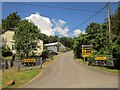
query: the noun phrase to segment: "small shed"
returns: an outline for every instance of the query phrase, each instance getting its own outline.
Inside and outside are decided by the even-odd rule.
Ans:
[[[66,51],[66,47],[62,44],[60,42],[56,42],[54,43],[44,44],[44,49],[49,50],[51,50],[55,52],[62,52]]]

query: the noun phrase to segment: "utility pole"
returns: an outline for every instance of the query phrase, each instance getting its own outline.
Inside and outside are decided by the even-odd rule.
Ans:
[[[109,41],[111,38],[111,28],[110,15],[110,5],[109,1],[107,5],[108,11],[108,22],[109,34]]]
[[[112,46],[110,41],[111,39],[111,28],[110,15],[110,4],[109,1],[107,5],[108,11],[108,22],[109,34],[109,52],[112,56]]]

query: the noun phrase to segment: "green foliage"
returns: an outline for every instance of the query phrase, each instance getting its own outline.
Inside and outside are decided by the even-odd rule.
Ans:
[[[82,34],[78,37],[73,39],[74,45],[73,46],[75,57],[76,58],[81,58],[82,56],[82,45],[87,43],[87,39],[85,34]]]
[[[10,13],[6,18],[7,19],[2,19],[2,29],[3,29],[7,30],[15,28],[20,21],[20,19],[21,19],[19,15],[17,15],[17,12],[12,12],[14,13]]]
[[[114,43],[113,44],[113,51],[112,52],[114,60],[115,67],[120,69],[120,35],[118,38],[117,36],[113,38]]]
[[[2,46],[2,51],[1,49],[2,54],[6,52],[11,52],[10,48],[7,46]]]
[[[73,45],[73,39],[69,37],[61,37],[60,39],[59,37],[59,42],[60,42],[65,46],[71,49],[72,49]]]
[[[41,59],[45,59],[50,57],[50,53],[46,50],[45,49],[42,53],[41,57],[43,58]]]
[[[49,42],[51,43],[58,42],[58,36],[54,35],[56,36],[49,36],[50,41]]]
[[[118,7],[118,8],[115,13],[116,14],[111,15],[111,28],[113,35],[115,34],[116,35],[120,35],[119,31],[120,32],[119,30],[120,26],[120,7]]]
[[[66,50],[69,51],[72,49],[67,47],[66,46]]]
[[[82,35],[84,34],[80,34],[79,37],[75,38],[74,39],[74,49],[75,57],[77,58],[81,58],[82,50],[81,51],[81,46],[84,44],[92,44],[93,46],[93,48],[95,52],[94,54],[97,55],[112,55],[114,59],[114,63],[116,68],[119,69],[120,69],[120,59],[119,61],[120,57],[120,30],[119,32],[120,24],[120,7],[118,7],[118,10],[114,13],[116,14],[111,15],[111,26],[112,36],[111,40],[109,40],[108,29],[108,23],[107,19],[104,20],[107,20],[100,25],[101,24],[97,23],[93,22],[88,25],[86,29],[86,34]]]
[[[39,39],[43,40],[44,44],[52,43],[57,42],[58,42],[58,36],[54,35],[56,36],[48,36],[42,33],[39,34]]]
[[[19,24],[18,24],[16,29],[15,30],[14,41],[15,39],[15,46],[17,50],[18,53],[22,53],[21,52],[25,54],[26,57],[28,57],[29,53],[33,52],[32,51],[37,49],[38,48],[37,44],[39,40],[38,35],[39,37],[39,32],[37,26],[35,26],[35,25],[31,23],[26,20],[22,20],[22,22],[21,20]]]
[[[112,52],[114,60],[115,68],[116,68],[120,69],[120,29],[119,31],[120,25],[120,6],[119,6],[115,13],[115,15],[114,13],[111,17],[111,24],[112,28],[111,26],[112,34]]]
[[[2,55],[3,57],[12,56],[13,53],[12,53],[11,49],[7,46],[2,46],[2,51],[1,49]]]
[[[93,49],[98,52],[95,54],[99,55],[102,54],[106,54],[110,52],[106,52],[107,48],[105,47],[109,44],[107,44],[108,41],[107,36],[108,38],[106,30],[103,28],[101,27],[103,26],[98,23],[92,22],[93,23],[89,23],[91,24],[87,26],[86,30],[86,34],[80,34],[79,37],[75,38],[74,41],[74,49],[75,57],[80,58],[81,58],[82,51],[81,47],[82,48],[81,46],[83,45],[92,44],[93,45]]]
[[[23,70],[19,71],[12,69],[8,69],[10,70],[5,70],[2,74],[2,87],[3,89],[8,88],[15,88],[19,87],[23,85],[32,79],[38,74],[42,71],[39,69],[27,70]],[[7,82],[11,80],[15,80],[16,83],[13,85],[8,85],[10,86],[6,85],[6,81]]]
[[[87,39],[90,45],[91,44],[92,44],[94,49],[98,50],[96,51],[102,50],[100,49],[106,47],[107,41],[107,33],[105,29],[101,28],[101,25],[97,23],[91,23],[89,24],[91,25],[87,26],[86,31],[87,35]]]
[[[3,30],[1,24],[0,26],[0,35],[4,33],[6,31]]]

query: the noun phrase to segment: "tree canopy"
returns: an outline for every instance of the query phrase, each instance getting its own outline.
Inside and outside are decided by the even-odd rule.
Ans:
[[[120,22],[120,7],[118,7],[118,8],[114,14],[112,15],[111,16],[111,27],[112,37],[110,40],[109,37],[108,26],[108,22],[106,18],[105,21],[101,24],[94,22],[90,23],[87,27],[86,30],[86,34],[81,34],[77,37],[73,39],[74,41],[74,53],[76,58],[81,58],[82,56],[81,57],[82,51],[81,46],[84,44],[92,44],[93,46],[94,51],[96,51],[95,55],[96,54],[100,54],[99,55],[103,54],[104,55],[112,55],[114,59],[114,61],[115,67],[120,69],[120,59],[119,61],[120,55],[120,33],[119,29],[120,25],[119,26]]]
[[[12,12],[14,13],[10,13],[5,19],[2,19],[2,29],[6,30],[4,31],[15,28],[20,21],[20,19],[21,19],[19,15],[17,15],[17,12]]]
[[[25,56],[28,56],[29,54],[30,53],[34,50],[36,50],[38,46],[37,45],[37,44],[39,40],[38,36],[39,38],[39,31],[37,27],[38,26],[36,26],[32,23],[31,23],[26,20],[23,20],[18,23],[20,24],[18,24],[16,29],[15,30],[14,41],[15,39],[15,46],[18,52],[21,53],[21,52],[25,54]]]
[[[65,46],[68,48],[72,49],[73,43],[73,39],[69,37],[60,37],[59,39],[59,43],[60,42]]]

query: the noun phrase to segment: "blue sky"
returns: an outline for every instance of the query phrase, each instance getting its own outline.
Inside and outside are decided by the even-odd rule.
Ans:
[[[104,7],[107,2],[65,2],[51,2],[47,3],[39,2],[32,3],[34,2],[28,2],[24,3],[18,2],[14,3],[10,2],[3,2],[2,5],[2,18],[6,18],[11,12],[17,11],[18,13],[21,17],[23,19],[30,16],[31,14],[35,14],[36,12],[40,14],[40,16],[42,16],[50,19],[51,20],[55,20],[56,22],[60,20],[66,21],[65,22],[66,26],[69,31],[67,32],[70,37],[74,37],[74,31],[73,29],[77,26],[83,22],[95,13],[97,13],[92,11],[97,11]],[[107,8],[101,11],[105,13],[99,13],[87,22],[75,29],[80,29],[82,33],[86,28],[89,23],[94,22],[102,23],[103,21],[104,23],[104,19],[107,18]],[[111,13],[114,13],[117,8],[118,5],[117,4],[113,4],[111,7]],[[66,9],[54,8],[52,7],[58,7],[71,8],[83,10],[84,11],[70,10]],[[59,32],[55,32],[56,35],[62,36]],[[43,6],[51,6],[49,7],[40,7],[42,5]],[[85,11],[85,10],[89,10],[90,11]],[[27,5],[25,4],[29,4],[30,5]],[[37,6],[37,5],[41,5],[39,6]],[[114,1],[113,3],[115,3]],[[112,2],[111,3],[112,5]]]

